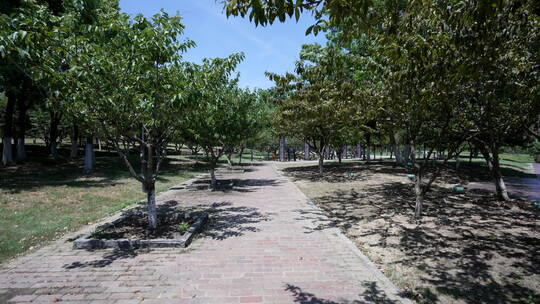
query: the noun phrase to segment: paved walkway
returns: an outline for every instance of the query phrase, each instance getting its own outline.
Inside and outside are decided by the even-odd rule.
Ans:
[[[508,191],[511,196],[530,200],[535,201],[540,201],[540,163],[536,163],[532,165],[531,174],[533,177],[535,173],[537,177],[523,178],[513,177],[507,178],[503,178]],[[495,192],[495,186],[493,182],[474,182],[476,183],[471,183],[467,186],[472,189],[481,189],[490,191]]]
[[[0,267],[0,303],[34,302],[38,303],[278,303],[345,304],[374,303],[409,303],[398,295],[397,291],[349,241],[335,229],[318,229],[318,222],[327,220],[317,208],[310,204],[296,186],[278,173],[273,165],[252,166],[246,173],[224,176],[237,180],[233,190],[223,192],[172,190],[159,197],[160,202],[172,205],[177,204],[211,212],[211,221],[202,235],[187,249],[143,250],[128,252],[73,250],[68,236],[41,249]],[[92,230],[94,225],[81,230],[78,234]]]

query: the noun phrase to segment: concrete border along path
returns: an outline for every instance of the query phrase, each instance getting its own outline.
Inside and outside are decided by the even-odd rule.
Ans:
[[[234,179],[235,187],[230,191],[172,190],[158,197],[161,204],[171,206],[177,205],[210,213],[211,219],[203,234],[187,249],[164,249],[147,251],[117,252],[106,250],[95,251],[73,250],[68,236],[0,267],[0,303],[183,303],[303,303],[322,304],[411,303],[399,295],[398,291],[339,230],[319,223],[328,221],[324,214],[305,197],[292,182],[278,173],[272,164],[259,164],[249,168],[246,173],[221,174],[220,178]],[[77,234],[92,230],[94,225],[81,230]]]

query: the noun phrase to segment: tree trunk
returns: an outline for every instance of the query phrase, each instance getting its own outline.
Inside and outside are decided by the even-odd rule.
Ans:
[[[250,149],[251,155],[250,156],[251,160],[249,161],[253,162],[254,161],[254,157],[253,148]]]
[[[491,174],[494,181],[496,191],[496,195],[499,200],[507,201],[510,200],[502,175],[500,168],[500,164],[498,147],[492,148],[492,156],[490,156],[489,151],[485,148],[481,148],[481,151],[485,159]]]
[[[416,161],[416,153],[414,143],[412,143],[408,146],[410,150],[408,159],[409,158],[417,168],[417,173],[415,181],[415,187],[414,187],[416,199],[415,202],[415,213],[414,217],[417,219],[421,218],[422,214],[424,197],[425,191],[424,186],[422,182],[423,174],[423,166]]]
[[[24,135],[21,135],[17,140],[17,159],[20,161],[25,160],[27,157],[27,155],[25,147],[25,139]]]
[[[12,137],[10,136],[4,136],[3,139],[3,151],[2,162],[4,166],[14,164],[13,157]]]
[[[342,158],[343,154],[342,156],[342,151],[337,151],[336,149],[336,155],[338,159],[338,163],[341,164],[342,162]]]
[[[242,161],[243,151],[244,153],[244,149],[243,146],[240,150],[239,155],[239,160],[238,164],[241,165]]]
[[[78,151],[78,146],[79,130],[78,125],[74,124],[73,127],[71,139],[71,148],[70,157],[71,159],[75,159],[77,157]]]
[[[424,195],[422,189],[417,186],[415,186],[416,201],[415,202],[415,218],[417,219],[421,218],[423,209],[423,205]]]
[[[361,144],[359,143],[357,143],[356,146],[356,155],[359,160],[362,156]]]
[[[309,160],[310,158],[310,147],[308,143],[306,141],[304,144],[304,160]]]
[[[157,214],[156,201],[155,186],[155,182],[147,182],[145,186],[146,191],[147,195],[147,202],[148,216],[149,228],[153,230],[157,228]]]
[[[279,140],[279,158],[281,162],[285,162],[285,147],[286,143],[285,141],[285,137],[281,136]]]
[[[18,105],[19,109],[18,124],[18,128],[17,151],[17,159],[20,161],[26,160],[27,156],[25,145],[26,128],[27,112],[27,108],[24,100],[19,100]]]
[[[213,165],[212,166],[210,170],[211,182],[211,188],[213,189],[215,188],[217,184],[217,180],[215,174],[215,169]]]
[[[55,159],[58,158],[58,154],[57,143],[56,141],[51,141],[50,146],[50,156]]]
[[[58,157],[57,143],[59,135],[59,129],[58,129],[60,122],[61,118],[61,114],[58,113],[53,111],[50,111],[50,127],[49,131],[50,151],[50,156],[55,159]]]
[[[5,111],[3,131],[3,149],[2,162],[4,166],[14,164],[13,155],[12,139],[13,133],[12,134],[13,128],[13,117],[15,106],[15,97],[10,95],[8,96],[8,100]]]
[[[232,159],[232,151],[229,151],[226,155],[226,157],[229,167],[232,167],[233,166]]]
[[[324,165],[323,167],[324,161],[324,156],[323,152],[320,152],[319,155],[318,167],[319,171],[319,175],[322,176],[324,172]]]
[[[95,155],[93,141],[93,136],[88,136],[86,140],[85,150],[84,167],[84,173],[90,173],[94,171],[95,167]]]

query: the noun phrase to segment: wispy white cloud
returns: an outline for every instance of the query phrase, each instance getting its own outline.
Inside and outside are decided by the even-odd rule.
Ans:
[[[207,13],[221,20],[223,24],[224,24],[239,35],[250,41],[254,44],[258,46],[261,51],[260,55],[263,57],[274,56],[278,56],[282,58],[287,58],[281,52],[275,49],[273,45],[261,39],[260,38],[234,23],[232,20],[228,20],[225,14],[219,12],[215,10],[215,5],[211,5],[211,7],[200,2],[213,3],[216,1],[212,0],[205,1],[197,0],[192,2],[198,7],[203,10]]]

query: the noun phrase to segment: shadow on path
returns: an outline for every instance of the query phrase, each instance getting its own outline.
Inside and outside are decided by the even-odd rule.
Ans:
[[[285,290],[290,292],[294,299],[294,303],[309,304],[370,304],[374,303],[381,304],[397,304],[400,302],[389,299],[382,290],[378,288],[376,282],[365,282],[362,284],[365,289],[363,293],[357,296],[363,300],[356,300],[352,301],[346,300],[337,300],[337,301],[325,299],[317,296],[315,294],[303,291],[300,287],[291,284],[287,284]]]

